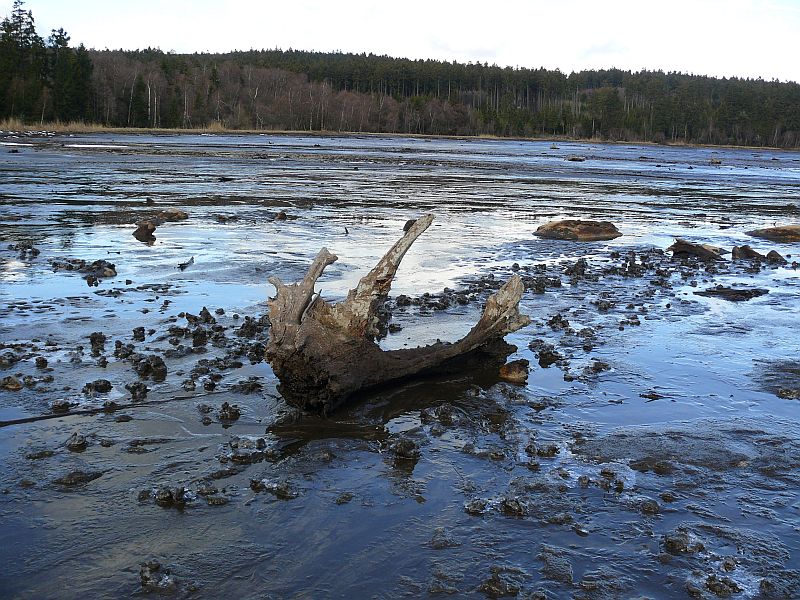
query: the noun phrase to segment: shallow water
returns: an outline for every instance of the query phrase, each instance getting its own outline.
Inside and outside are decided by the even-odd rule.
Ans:
[[[188,597],[416,597],[434,595],[580,598],[719,596],[721,579],[736,598],[800,598],[800,537],[798,401],[779,397],[780,389],[800,389],[799,276],[797,269],[726,261],[712,269],[657,253],[679,236],[724,247],[746,244],[798,260],[798,248],[747,237],[750,228],[800,222],[800,154],[778,151],[510,141],[251,135],[148,136],[115,134],[41,138],[0,137],[0,339],[13,357],[0,375],[33,376],[20,391],[0,391],[0,552],[2,597],[122,597],[142,593],[141,564],[154,559],[172,574],[165,591]],[[415,243],[399,270],[392,294],[420,295],[474,287],[467,305],[395,307],[393,322],[403,328],[380,342],[391,349],[459,338],[474,324],[490,287],[514,273],[560,279],[561,286],[527,290],[520,306],[534,323],[507,338],[532,365],[527,386],[502,383],[489,371],[410,382],[364,396],[327,420],[297,415],[282,402],[270,366],[246,358],[265,338],[263,327],[252,339],[235,334],[245,318],[265,315],[270,275],[297,281],[323,245],[340,257],[318,283],[325,299],[338,300],[401,234],[404,222],[428,211],[437,216],[432,227]],[[583,244],[536,239],[538,225],[562,217],[612,219],[625,235],[613,241]],[[133,403],[125,385],[139,380],[129,360],[113,356],[115,340],[150,355],[185,346],[185,354],[166,357],[166,381],[147,380],[147,401]],[[198,349],[167,331],[206,306],[215,316],[223,337]],[[53,269],[52,262],[69,258],[115,262],[117,274],[91,288],[79,273]],[[184,208],[190,218],[158,227],[152,246],[132,238],[133,222],[169,207]],[[764,296],[739,304],[693,294],[718,284],[768,288]],[[188,488],[187,502],[179,507],[159,507],[152,493],[163,486]],[[544,369],[537,362],[535,338],[553,345],[564,359]],[[241,367],[197,369],[198,361],[229,355],[238,347]],[[417,460],[398,459],[391,450],[399,438],[414,440],[421,454]],[[634,277],[618,274],[630,251],[650,266]],[[56,480],[77,469],[101,475],[81,485],[63,485]],[[243,413],[237,421],[221,422],[216,413],[223,402],[236,403]],[[88,448],[74,453],[63,445],[75,430],[86,436]],[[83,394],[84,384],[102,378],[112,383],[110,392]],[[581,257],[588,260],[587,276],[572,278],[563,271]],[[101,330],[107,337],[105,349],[93,357],[88,335]],[[7,247],[28,240],[42,253],[32,258]],[[246,395],[231,388],[251,376],[263,387]],[[61,399],[72,403],[70,415],[54,416],[49,407]],[[571,328],[555,329],[546,322],[560,313]],[[688,535],[689,548],[678,552],[669,540]],[[110,399],[124,408],[92,413]],[[137,326],[145,326],[144,342],[131,338]],[[486,502],[480,511],[464,509],[478,499]],[[49,367],[37,370],[34,358],[44,356]],[[259,437],[267,448],[244,448]],[[272,220],[283,209],[289,220]]]

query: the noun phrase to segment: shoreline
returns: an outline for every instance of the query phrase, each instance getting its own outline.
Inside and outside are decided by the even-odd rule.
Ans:
[[[787,147],[707,144],[683,142],[660,143],[644,140],[607,140],[595,138],[574,138],[562,136],[538,136],[534,137],[502,136],[486,134],[470,135],[438,135],[395,132],[373,132],[318,130],[276,130],[232,129],[221,127],[206,127],[189,129],[117,127],[93,124],[71,123],[46,123],[37,127],[12,121],[0,122],[0,138],[20,134],[28,136],[45,135],[107,134],[112,133],[138,135],[197,135],[201,134],[250,136],[255,135],[326,137],[385,137],[477,141],[475,140],[504,141],[583,143],[613,145],[632,144],[644,146],[663,147],[739,149],[750,150],[800,152],[800,147]]]

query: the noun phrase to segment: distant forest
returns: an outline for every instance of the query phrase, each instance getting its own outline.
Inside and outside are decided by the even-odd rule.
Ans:
[[[115,127],[166,128],[217,127],[231,129],[406,133],[440,135],[552,136],[590,139],[791,147],[800,147],[800,84],[758,80],[717,78],[656,71],[633,72],[614,69],[563,74],[559,70],[506,68],[494,65],[405,59],[373,55],[282,50],[240,51],[223,54],[173,54],[154,49],[131,51],[99,51],[69,46],[70,38],[63,29],[54,30],[45,42],[36,32],[32,13],[18,0],[0,26],[0,118],[17,118],[29,123],[81,121]]]

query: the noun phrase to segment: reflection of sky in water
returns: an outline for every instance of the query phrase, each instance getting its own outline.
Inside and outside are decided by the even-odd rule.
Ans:
[[[406,219],[431,211],[438,217],[408,253],[397,274],[392,292],[416,295],[456,286],[462,276],[531,261],[551,264],[574,255],[574,246],[536,240],[531,234],[545,220],[568,217],[608,218],[626,234],[612,243],[621,250],[646,245],[665,247],[678,235],[724,246],[747,243],[764,250],[764,245],[743,234],[746,229],[784,220],[800,202],[798,155],[779,151],[612,145],[560,142],[552,149],[549,142],[283,136],[141,136],[112,134],[56,138],[19,154],[0,156],[1,191],[7,198],[0,207],[0,219],[7,239],[31,239],[44,253],[34,261],[5,259],[0,276],[9,286],[3,297],[50,298],[89,291],[78,273],[53,272],[48,263],[54,258],[104,259],[117,264],[118,278],[101,283],[100,290],[159,282],[179,287],[174,304],[193,311],[207,303],[247,308],[274,291],[266,277],[275,273],[287,283],[299,279],[320,248],[326,246],[340,258],[318,282],[325,298],[338,300],[365,274],[397,238]],[[152,248],[130,237],[131,223],[170,205],[186,206],[191,219],[158,227]],[[134,313],[141,308],[138,303],[97,298],[113,310]],[[606,244],[582,246],[582,256],[603,255]],[[299,220],[272,222],[272,215],[283,208]],[[175,267],[192,256],[196,262],[182,273]],[[216,215],[237,216],[239,220],[220,225]],[[588,157],[584,163],[563,160],[573,153]],[[710,157],[720,158],[722,166],[710,166]]]

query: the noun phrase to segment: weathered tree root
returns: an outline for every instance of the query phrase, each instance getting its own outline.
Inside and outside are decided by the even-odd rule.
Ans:
[[[377,333],[377,310],[386,299],[399,264],[412,244],[431,224],[434,216],[426,215],[415,222],[342,302],[331,306],[314,292],[315,283],[326,267],[338,259],[323,247],[301,282],[285,286],[276,276],[268,279],[277,289],[276,298],[269,300],[271,327],[266,357],[281,382],[278,389],[288,403],[310,412],[329,413],[356,392],[416,375],[432,373],[448,367],[453,360],[486,349],[494,342],[530,323],[529,317],[520,314],[518,305],[524,290],[520,277],[515,275],[487,301],[482,317],[465,337],[454,343],[441,342],[420,348],[383,351],[372,339]]]

